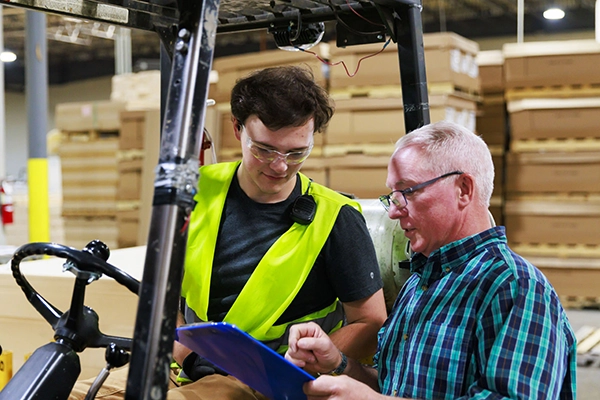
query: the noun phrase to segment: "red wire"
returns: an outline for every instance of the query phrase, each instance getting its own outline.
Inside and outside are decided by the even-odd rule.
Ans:
[[[305,50],[298,47],[295,48],[313,55],[320,61],[325,64],[332,66],[336,66],[341,64],[344,68],[346,73],[349,77],[353,77],[357,74],[360,67],[361,62],[365,59],[375,56],[383,52],[390,42],[391,38],[386,41],[382,49],[372,54],[360,58],[355,69],[354,73],[350,74],[350,73],[344,61],[343,60],[338,62],[332,63],[324,59],[314,52],[309,50]]]
[[[349,0],[346,0],[346,2],[350,10],[359,17],[364,20],[376,26],[380,26],[385,27],[385,25],[383,24],[373,22],[368,19],[357,12],[350,4]]]

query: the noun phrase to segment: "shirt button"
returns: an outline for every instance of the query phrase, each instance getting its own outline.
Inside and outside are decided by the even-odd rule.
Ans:
[[[445,270],[446,272],[450,272],[451,268],[450,270],[450,267],[446,267]]]
[[[428,286],[426,285],[422,285],[421,288],[424,292],[425,291],[428,289]]]
[[[408,341],[409,335],[405,333],[403,336],[403,338],[406,342],[407,339]]]

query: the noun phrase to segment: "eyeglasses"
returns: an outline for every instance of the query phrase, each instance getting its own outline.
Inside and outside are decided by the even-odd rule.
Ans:
[[[447,173],[440,176],[406,189],[400,190],[394,190],[387,195],[383,195],[378,198],[387,212],[393,203],[396,207],[401,208],[405,207],[407,204],[407,200],[406,195],[411,195],[416,191],[424,188],[436,182],[441,179],[454,175],[460,175],[464,173],[461,171],[452,171],[454,172]],[[403,196],[398,196],[394,194],[399,193]]]
[[[313,147],[314,142],[312,142],[308,148],[300,151],[293,151],[286,153],[282,153],[276,150],[267,148],[255,142],[247,135],[247,145],[254,157],[261,162],[270,163],[282,158],[284,162],[289,165],[296,165],[305,161],[309,155]]]

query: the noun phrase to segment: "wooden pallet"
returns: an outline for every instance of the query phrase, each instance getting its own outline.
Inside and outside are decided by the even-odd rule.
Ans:
[[[366,86],[348,86],[343,88],[333,89],[330,92],[330,96],[335,100],[341,100],[364,97],[369,98],[402,98],[402,88],[399,83],[398,85]],[[437,82],[428,84],[428,93],[432,95],[443,95],[451,94],[465,98],[465,99],[477,102],[481,101],[481,97],[480,92],[458,86],[451,82]]]
[[[553,152],[563,152],[600,151],[600,138],[590,137],[584,138],[570,138],[558,139],[554,138],[544,139],[532,139],[512,140],[510,143],[510,150],[513,152]]]
[[[577,363],[578,367],[584,367],[599,366],[600,362],[600,329],[595,327],[584,325],[575,332],[577,343]],[[590,308],[598,309],[600,305],[600,299],[596,299],[595,306]]]
[[[109,139],[118,138],[120,131],[118,130],[97,130],[75,131],[69,131],[61,130],[60,132],[62,141],[69,141],[86,142],[100,140],[105,139]]]
[[[600,268],[600,245],[568,244],[536,243],[510,243],[511,249],[517,253],[524,256],[543,257],[555,257],[564,264],[569,264],[569,259],[573,259],[573,263],[578,262],[582,259],[587,259],[590,268]]]
[[[531,98],[567,98],[590,97],[600,97],[600,83],[594,83],[596,84],[566,85],[538,86],[534,87],[521,87],[506,89],[505,94],[505,100],[510,101]]]
[[[332,157],[352,155],[359,154],[371,156],[378,156],[383,155],[388,157],[388,161],[395,148],[395,144],[393,143],[384,144],[366,143],[361,143],[357,144],[353,144],[327,145],[323,146],[323,157]]]

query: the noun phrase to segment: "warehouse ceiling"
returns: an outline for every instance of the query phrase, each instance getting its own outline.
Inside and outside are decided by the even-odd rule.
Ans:
[[[78,80],[115,74],[114,59],[115,39],[122,28],[105,21],[89,20],[73,15],[51,14],[47,13],[47,43],[50,84],[60,84]],[[517,36],[517,0],[424,0],[422,14],[424,33],[444,31],[454,32],[471,39],[505,36]],[[594,30],[594,14],[595,0],[524,0],[524,35]],[[17,61],[6,65],[5,72],[6,90],[22,91],[24,86],[24,45],[26,34],[26,8],[3,6],[4,48],[17,54]],[[333,5],[343,6],[350,0],[285,0],[245,1],[221,0],[219,19],[221,27],[243,15],[244,20],[252,19],[259,20],[266,9],[284,10],[290,5],[305,7],[326,7]],[[274,42],[265,29],[236,33],[218,33],[214,57],[275,48]],[[158,68],[160,48],[158,35],[151,31],[131,28],[132,58],[134,71]],[[550,3],[563,9],[566,14],[564,19],[556,21],[545,20],[541,15]],[[168,5],[172,0],[153,0],[153,4],[167,4],[152,9],[174,16]],[[148,0],[105,0],[111,4],[125,4],[148,5]],[[327,22],[325,40],[335,40],[335,22]],[[357,10],[367,9],[370,2],[362,0],[351,0]],[[100,0],[68,0],[73,3],[89,2],[104,3]],[[20,2],[26,6],[32,3],[25,0],[12,0],[12,4]]]

